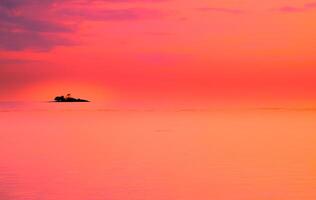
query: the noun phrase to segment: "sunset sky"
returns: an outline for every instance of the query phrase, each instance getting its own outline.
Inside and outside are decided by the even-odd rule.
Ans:
[[[204,102],[233,100],[250,101],[287,101],[316,102],[316,2],[299,0],[286,1],[276,0],[255,1],[251,0],[238,1],[233,0],[61,0],[0,0],[0,99],[5,100],[45,100],[61,94],[71,93],[75,96],[97,100],[140,102]]]

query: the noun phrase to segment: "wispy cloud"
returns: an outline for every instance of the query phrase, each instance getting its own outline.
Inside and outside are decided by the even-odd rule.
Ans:
[[[26,49],[30,49],[42,51],[46,51],[56,46],[63,45],[67,45],[74,44],[73,42],[61,36],[60,34],[68,33],[72,33],[74,30],[74,28],[59,21],[50,19],[45,16],[40,17],[39,13],[46,9],[49,11],[48,7],[47,7],[50,2],[51,1],[45,0],[36,5],[41,7],[34,8],[31,13],[26,10],[24,6],[29,6],[37,1],[33,0],[25,1],[19,0],[2,0],[0,3],[0,49],[15,51],[18,51]]]
[[[0,58],[0,65],[4,66],[7,65],[12,65],[12,64],[16,65],[27,64],[37,62],[39,61],[34,60],[20,59],[16,59],[4,58]]]
[[[46,51],[58,46],[73,45],[77,43],[70,39],[72,34],[76,32],[76,23],[80,23],[80,20],[101,21],[141,20],[158,18],[164,15],[160,10],[152,9],[138,8],[112,9],[110,6],[108,9],[104,7],[98,8],[91,6],[91,2],[100,3],[126,3],[145,2],[151,3],[163,1],[165,0],[77,0],[70,0],[66,1],[60,0],[0,0],[0,49],[18,51],[28,49]]]
[[[19,7],[36,5],[39,6],[55,4],[62,3],[60,4],[67,3],[71,3],[84,4],[82,3],[90,4],[94,2],[99,3],[105,2],[110,3],[133,3],[140,2],[147,3],[145,2],[151,3],[169,1],[167,0],[66,0],[68,1],[62,0],[1,0],[0,5],[8,8],[15,8]]]
[[[244,13],[244,11],[240,9],[230,8],[213,7],[203,7],[201,8],[197,8],[197,10],[204,12],[216,12],[223,13],[236,14],[240,14]]]
[[[130,8],[128,9],[105,9],[94,11],[86,9],[82,10],[64,10],[60,12],[60,16],[61,15],[65,17],[78,17],[83,20],[100,21],[114,21],[131,20],[135,20],[150,19],[159,18],[163,16],[163,14],[161,11],[152,9],[146,9]]]
[[[27,31],[15,32],[11,30],[3,30],[1,31],[0,32],[0,49],[16,51],[18,51],[26,49],[30,49],[40,51],[47,51],[51,49],[56,46],[66,46],[73,45],[76,43],[75,42],[57,35],[47,35],[32,31]]]
[[[7,29],[11,29],[28,31],[41,32],[71,32],[73,29],[70,27],[53,21],[34,18],[28,17],[30,16],[25,16],[18,14],[9,10],[4,9],[0,7],[0,24]]]
[[[306,4],[305,4],[301,7],[289,6],[285,6],[278,9],[278,11],[283,12],[292,13],[303,12],[310,11],[316,9],[316,3],[308,3]]]

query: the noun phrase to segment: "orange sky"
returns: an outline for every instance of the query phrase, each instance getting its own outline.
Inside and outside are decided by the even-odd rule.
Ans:
[[[230,0],[198,1],[190,0],[71,0],[66,2],[59,0],[2,0],[0,6],[0,97],[5,100],[42,100],[54,96],[71,92],[76,96],[99,100],[123,101],[147,101],[166,102],[170,101],[201,102],[236,100],[266,101],[271,100],[279,101],[296,100],[312,102],[316,99],[316,79],[315,36],[316,2],[296,0],[290,2],[270,0],[259,2],[247,0],[241,2]]]

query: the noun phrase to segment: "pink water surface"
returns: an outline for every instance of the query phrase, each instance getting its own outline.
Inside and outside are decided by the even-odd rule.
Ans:
[[[316,200],[316,111],[311,109],[172,109],[110,109],[105,106],[81,104],[60,104],[44,103],[27,105],[19,103],[1,103],[0,108],[0,200],[212,200]]]

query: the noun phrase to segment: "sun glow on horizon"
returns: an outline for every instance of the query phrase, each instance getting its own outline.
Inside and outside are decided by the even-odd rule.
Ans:
[[[109,90],[105,90],[104,88],[94,84],[89,84],[77,82],[73,83],[66,81],[59,81],[57,82],[47,82],[33,86],[27,88],[20,92],[17,96],[18,99],[23,99],[39,101],[49,101],[54,99],[54,97],[59,96],[70,94],[75,98],[85,99],[96,102],[101,101],[108,101],[113,98],[113,94]]]

